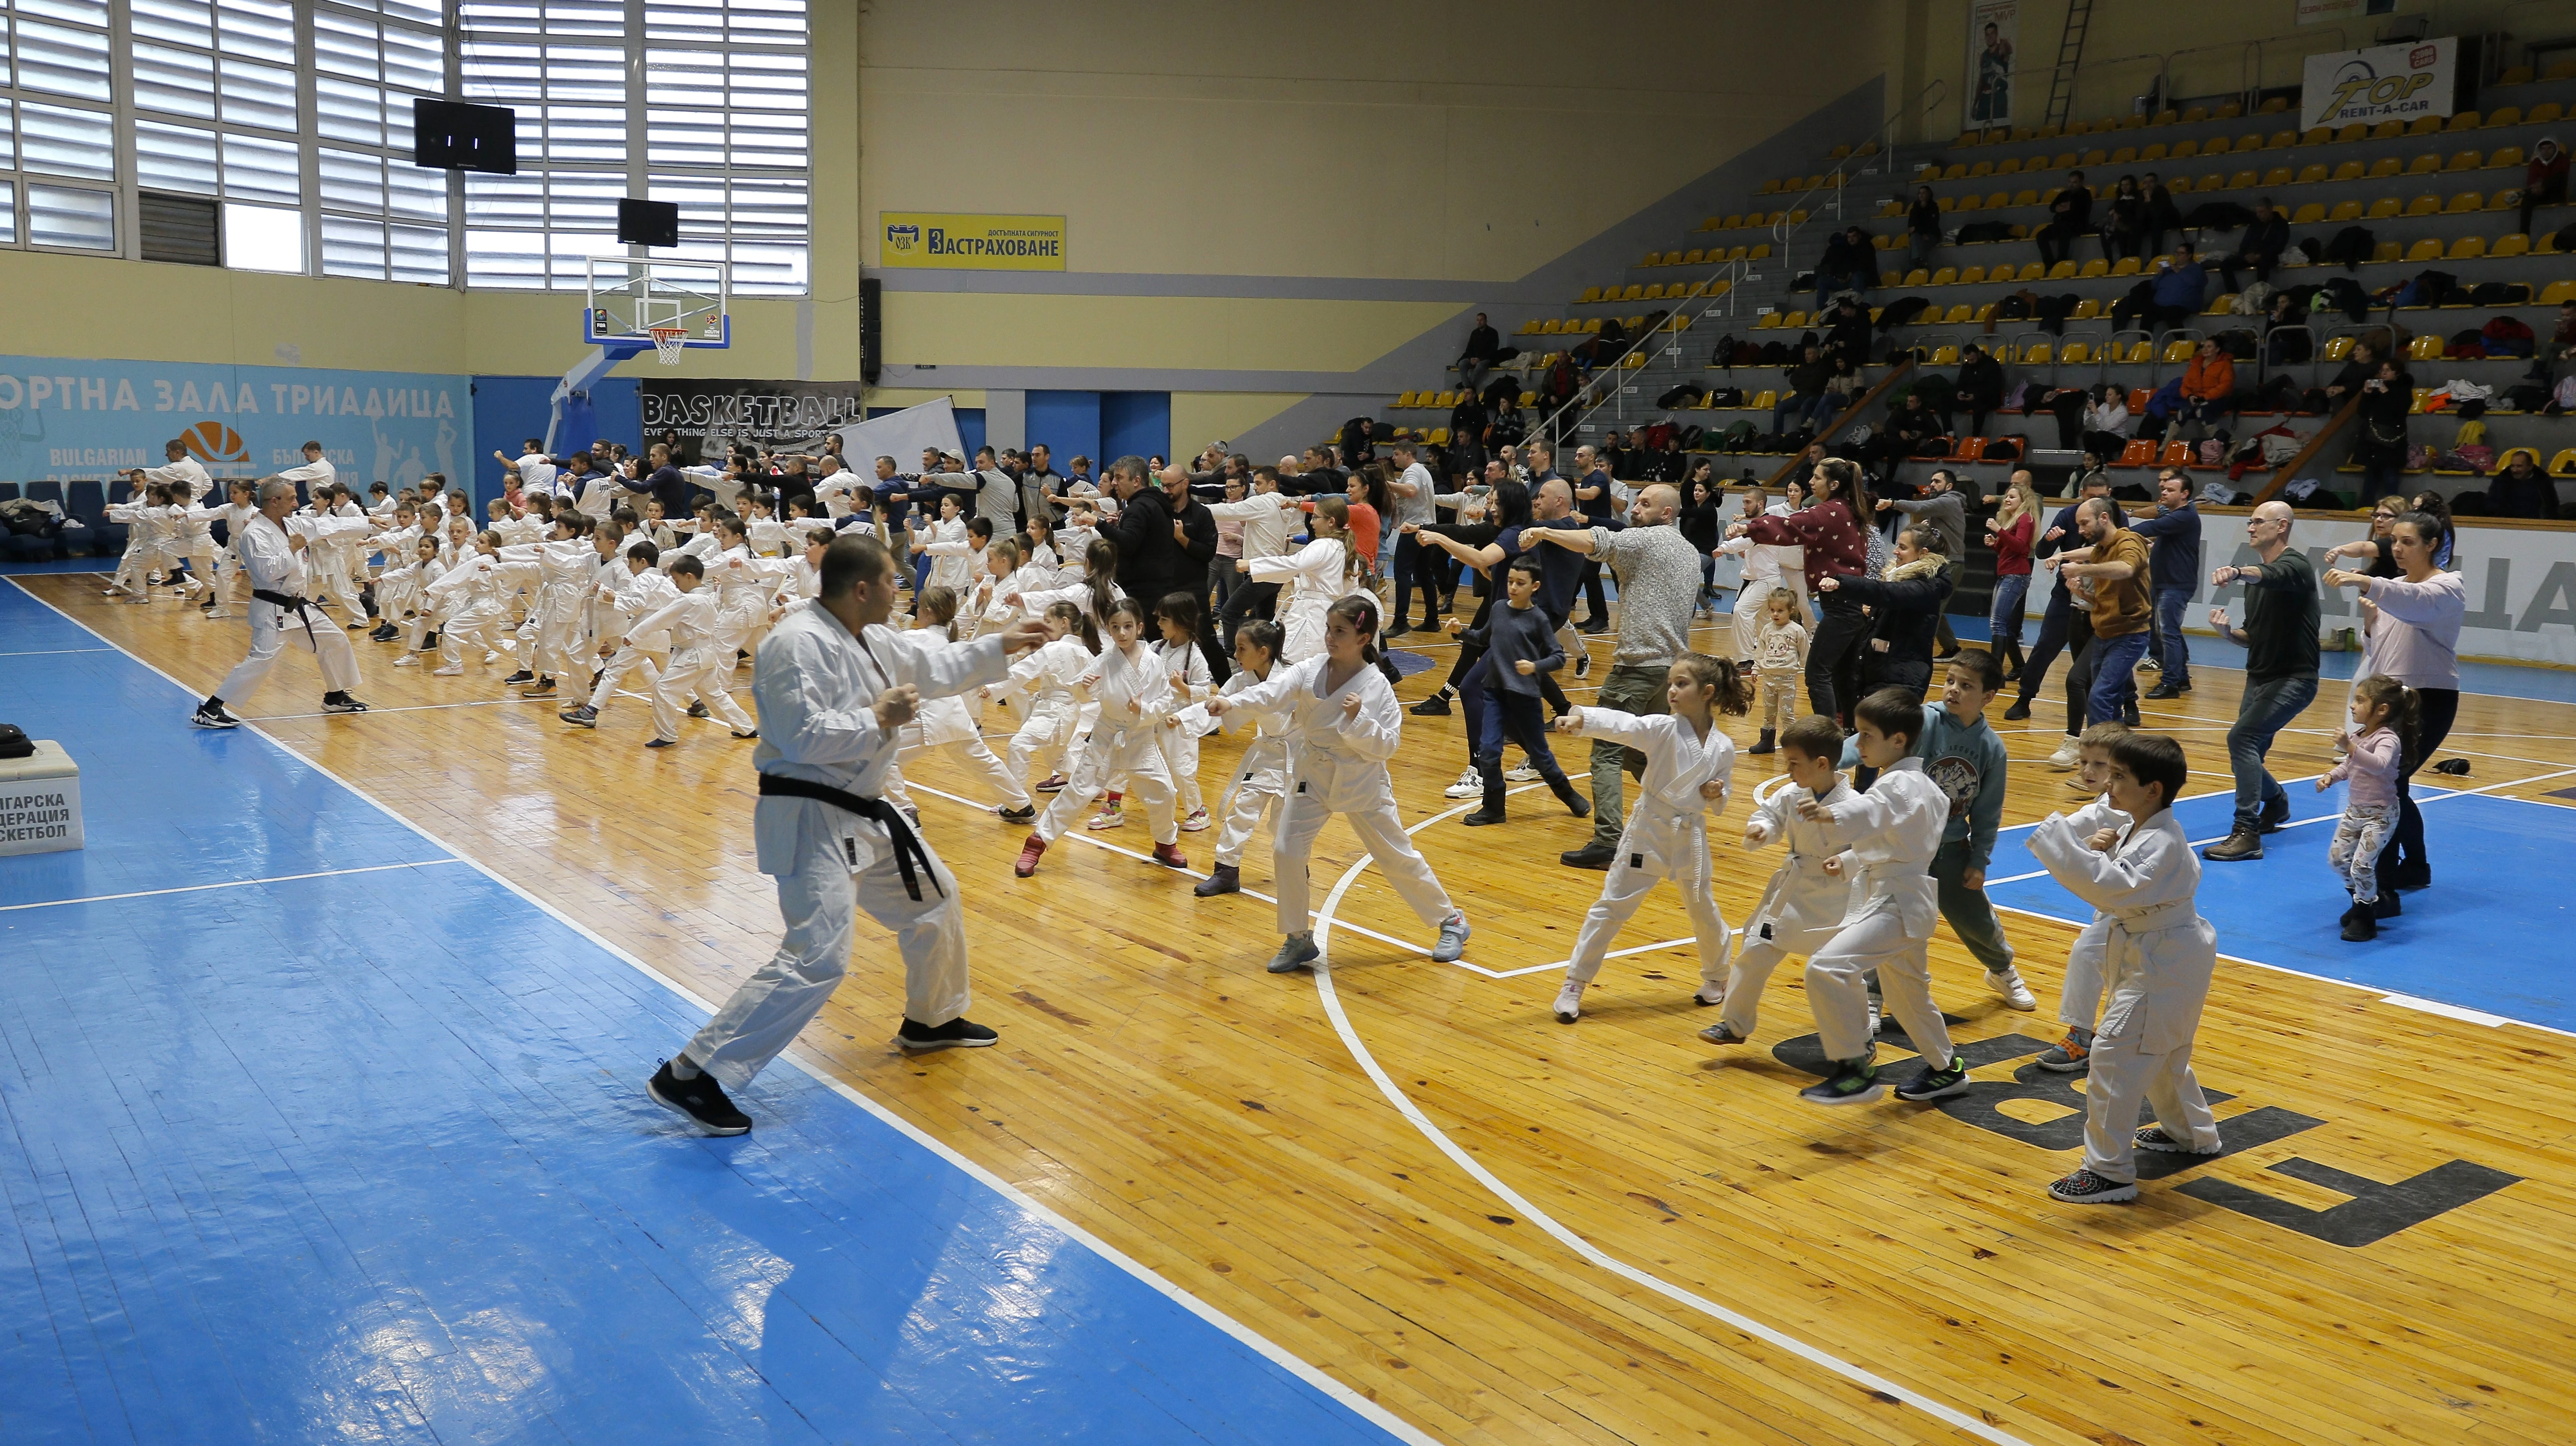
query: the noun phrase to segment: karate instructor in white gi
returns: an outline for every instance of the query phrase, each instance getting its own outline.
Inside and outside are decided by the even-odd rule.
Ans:
[[[761,738],[753,760],[760,780],[754,827],[758,868],[775,878],[785,931],[777,952],[648,1083],[648,1096],[714,1135],[745,1134],[753,1123],[725,1094],[753,1079],[817,1015],[846,971],[858,908],[896,934],[906,973],[906,1015],[894,1042],[907,1052],[992,1045],[996,1032],[963,1018],[971,1000],[966,939],[957,882],[879,791],[919,704],[1005,679],[1010,655],[1035,648],[1050,638],[1042,622],[1028,618],[972,641],[926,653],[903,643],[885,623],[896,601],[896,574],[890,553],[874,538],[842,537],[822,554],[819,596],[791,607],[759,646],[753,666]]]
[[[303,555],[312,540],[343,534],[356,535],[369,529],[364,518],[302,518],[290,529],[286,520],[298,503],[293,483],[272,478],[261,484],[257,494],[258,513],[243,525],[231,543],[253,592],[248,609],[252,645],[247,656],[197,708],[191,720],[196,727],[219,729],[237,728],[242,720],[230,713],[226,703],[243,704],[265,679],[285,646],[291,645],[315,654],[326,686],[322,709],[330,714],[367,712],[367,705],[349,695],[359,678],[357,659],[340,626],[305,599],[308,577]]]

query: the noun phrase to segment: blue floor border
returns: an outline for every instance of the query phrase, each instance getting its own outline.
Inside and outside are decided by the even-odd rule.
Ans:
[[[44,1441],[794,1440],[1368,1442],[1431,1439],[1171,1285],[851,1089],[796,1068],[773,1069],[744,1096],[762,1126],[739,1140],[708,1140],[643,1100],[640,1077],[704,1018],[708,1004],[270,738],[188,729],[186,691],[13,586],[0,585],[0,633],[42,643],[0,670],[0,712],[38,735],[81,739],[89,849],[0,861],[0,1303],[0,1440]],[[922,1068],[973,1068],[976,1056],[947,1056]]]

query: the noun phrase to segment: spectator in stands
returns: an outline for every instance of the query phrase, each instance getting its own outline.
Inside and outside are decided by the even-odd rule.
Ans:
[[[2310,361],[2313,355],[2313,335],[2308,326],[2308,305],[2294,289],[2275,292],[2270,299],[2265,320],[2265,353],[2268,366],[2274,367]]]
[[[2201,441],[2234,407],[2234,360],[2215,338],[2204,339],[2184,373],[2181,389],[2182,405],[2173,434],[2178,440]]]
[[[2408,419],[2412,404],[2412,382],[2392,358],[2378,363],[2377,374],[2360,385],[2361,406],[2356,420],[2353,458],[2363,469],[2363,503],[2368,504],[2400,490],[2408,443]]]
[[[1897,410],[1891,414],[1867,448],[1880,462],[1879,475],[1883,485],[1894,483],[1904,460],[1914,455],[1916,448],[1946,433],[1941,418],[1930,406],[1920,390],[1909,389]]]
[[[2104,261],[2114,261],[2122,257],[2141,257],[2146,235],[2146,201],[2134,176],[2124,175],[2117,181],[2114,194],[2106,203],[2099,231]]]
[[[1860,365],[1868,363],[1872,329],[1867,310],[1856,298],[1846,296],[1824,317],[1821,324],[1826,328],[1823,344],[1828,358]]]
[[[1830,426],[1834,419],[1866,393],[1867,385],[1856,363],[1847,357],[1838,357],[1831,362],[1833,369],[1826,382],[1824,399],[1815,415],[1820,438],[1824,428]]]
[[[2049,201],[2050,220],[2034,237],[2042,262],[2051,266],[2068,258],[2075,239],[2091,230],[2092,195],[2081,171],[2071,171],[2065,184]]]
[[[2114,381],[2099,384],[2084,410],[2081,449],[2092,456],[2108,459],[2120,456],[2125,450],[2131,420],[2126,390]]]
[[[2570,169],[2569,157],[2554,138],[2544,136],[2535,144],[2526,167],[2526,178],[2520,202],[2520,232],[2530,234],[2535,208],[2545,204],[2563,204],[2567,201]]]
[[[1857,226],[1851,226],[1828,241],[1816,272],[1816,293],[1821,299],[1842,291],[1865,292],[1877,281],[1875,253],[1867,233]]]
[[[2289,229],[2287,217],[2276,209],[2270,197],[2262,197],[2255,203],[2253,220],[2248,222],[2239,244],[2220,261],[2223,285],[2229,292],[2239,291],[2237,273],[2240,267],[2251,267],[2256,281],[2268,283],[2280,257],[2289,247]]]
[[[2517,447],[2509,456],[2504,468],[2495,475],[2488,489],[2489,510],[2493,516],[2554,520],[2559,516],[2556,482],[2538,467],[2534,453]]]
[[[1457,364],[1463,387],[1472,391],[1481,388],[1485,375],[1491,370],[1500,354],[1501,346],[1498,334],[1489,324],[1486,313],[1479,312]]]
[[[1956,406],[1970,412],[1969,435],[1983,435],[1987,416],[2002,403],[2005,390],[2005,377],[2001,365],[1977,343],[1972,342],[1963,347],[1955,394]],[[1951,537],[1952,546],[1945,555],[1954,561],[1963,556],[1956,537]]]
[[[1451,471],[1472,474],[1481,473],[1487,455],[1486,439],[1490,418],[1479,393],[1471,388],[1461,391],[1449,419],[1448,461]]]
[[[1572,349],[1570,353],[1586,370],[1615,360],[1628,349],[1628,336],[1625,324],[1619,317],[1604,318],[1600,331]]]
[[[2339,411],[2364,384],[2378,375],[2379,359],[2376,347],[2370,340],[2364,339],[2355,342],[2343,366],[2323,390],[2328,400],[2328,412]]]
[[[2169,188],[2162,183],[2156,172],[2144,173],[2141,189],[2144,202],[2146,254],[2164,254],[2163,239],[2168,231],[2182,230],[2182,216]]]
[[[1943,216],[1931,186],[1919,184],[1908,212],[1908,239],[1911,262],[1916,267],[1926,267],[1941,245],[1943,238]]]
[[[2187,241],[2178,245],[2171,256],[2159,260],[2153,287],[2153,299],[2148,319],[2153,330],[2161,331],[2183,325],[2198,313],[2205,299],[2206,273],[2194,256]]]
[[[1816,426],[1819,412],[1825,407],[1828,383],[1836,367],[1825,359],[1820,345],[1811,344],[1804,346],[1802,358],[1782,372],[1789,385],[1775,405],[1771,431],[1785,434],[1794,425]]]
[[[2156,515],[2131,521],[2130,530],[2151,541],[2150,590],[2152,641],[2160,672],[2159,683],[2146,697],[2157,700],[2179,697],[2190,689],[2189,650],[2182,619],[2199,585],[2202,548],[2201,519],[2192,496],[2189,478],[2181,468],[2166,467],[2159,473]]]

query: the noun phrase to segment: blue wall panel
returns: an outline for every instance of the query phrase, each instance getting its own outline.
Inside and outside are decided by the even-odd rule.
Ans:
[[[524,438],[545,436],[550,414],[549,399],[560,377],[478,376],[474,379],[473,442],[468,479],[450,478],[452,487],[470,479],[478,519],[484,501],[500,492],[499,468],[491,458],[495,449],[510,457],[519,456]],[[595,424],[592,436],[557,438],[558,450],[580,449],[599,436],[636,448],[641,442],[640,404],[635,379],[614,376],[602,379],[590,392]]]
[[[1051,448],[1052,463],[1060,473],[1066,470],[1072,457],[1078,455],[1099,459],[1102,449],[1102,401],[1100,393],[1089,391],[1030,391],[1026,393],[1025,433],[1029,444],[1045,443]]]
[[[1171,456],[1170,394],[1166,392],[1107,392],[1100,394],[1101,453],[1105,463],[1124,455],[1149,456],[1154,455]]]

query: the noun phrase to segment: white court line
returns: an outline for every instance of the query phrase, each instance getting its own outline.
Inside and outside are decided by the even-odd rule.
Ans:
[[[841,1080],[793,1048],[781,1056],[790,1065],[1053,1228],[1365,1420],[1412,1446],[1442,1446],[1434,1437],[1201,1300]],[[250,733],[295,762],[331,780],[398,823],[704,1013],[712,1017],[717,1006],[494,869],[460,851],[331,770],[255,727]],[[22,586],[20,591],[105,642],[114,642]],[[128,657],[190,697],[187,685],[130,652]]]
[[[99,653],[117,651],[111,648],[83,648],[81,649],[37,650],[6,652],[0,652],[0,657],[19,657]]]
[[[1313,970],[1320,1001],[1346,1048],[1391,1104],[1443,1154],[1524,1218],[1591,1264],[1882,1395],[1926,1413],[1947,1426],[2001,1446],[2028,1446],[2022,1439],[1711,1300],[1630,1265],[1601,1250],[1533,1204],[1450,1139],[1390,1078],[1352,1026],[1333,984],[1329,951],[1321,952]],[[1364,853],[1340,878],[1317,913],[1316,943],[1321,951],[1334,925],[1332,914],[1372,858]],[[1406,830],[1408,836],[1466,809],[1462,807],[1428,817]]]
[[[2393,994],[2383,997],[2380,1002],[2429,1013],[2491,1028],[2499,1027],[2511,1021],[2507,1017],[2476,1010],[2411,996]]]
[[[77,898],[44,901],[0,906],[0,912],[125,900],[184,893],[219,890],[404,869],[433,867],[461,862],[457,857],[446,858],[214,883]]]

